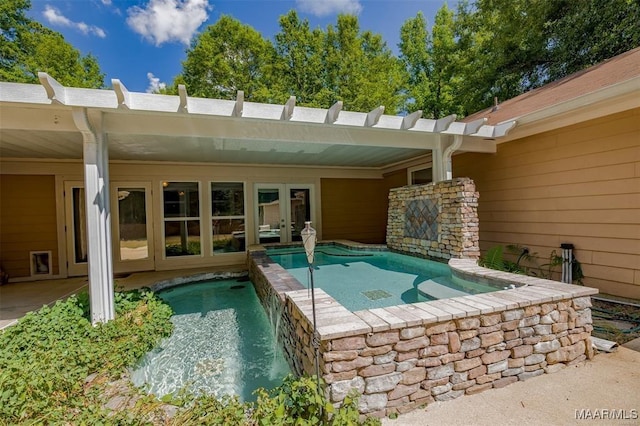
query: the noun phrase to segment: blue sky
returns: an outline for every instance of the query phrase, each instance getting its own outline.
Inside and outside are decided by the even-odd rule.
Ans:
[[[105,83],[110,87],[112,78],[119,78],[129,90],[142,92],[151,90],[155,85],[172,82],[174,77],[181,71],[181,63],[186,57],[185,51],[194,35],[215,22],[224,14],[231,16],[261,32],[264,37],[273,40],[273,36],[279,31],[278,18],[295,8],[301,18],[308,19],[312,27],[325,27],[336,22],[336,16],[340,13],[353,13],[358,15],[361,28],[381,34],[391,49],[397,53],[400,27],[405,20],[420,11],[426,16],[430,28],[437,10],[444,4],[446,0],[32,0],[32,8],[29,12],[29,16],[55,31],[62,33],[65,39],[84,54],[91,53],[97,57],[102,70],[106,74]],[[449,7],[455,7],[455,2],[449,2]]]

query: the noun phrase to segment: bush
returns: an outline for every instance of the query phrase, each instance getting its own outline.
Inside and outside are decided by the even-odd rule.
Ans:
[[[315,377],[294,378],[291,374],[285,378],[282,385],[272,390],[258,389],[256,402],[241,403],[236,395],[218,399],[208,395],[194,396],[187,389],[158,401],[153,395],[144,395],[143,390],[134,388],[125,380],[118,380],[123,372],[171,332],[171,309],[151,292],[115,292],[116,318],[108,323],[91,326],[88,315],[89,298],[84,293],[28,314],[15,325],[0,333],[0,424],[100,424],[135,425],[146,424],[207,425],[375,425],[380,423],[378,419],[366,419],[361,422],[355,395],[347,396],[341,408],[335,408],[320,391]],[[106,401],[115,396],[134,403],[125,408],[113,410],[106,408]],[[169,403],[177,406],[164,411]],[[165,413],[174,411],[172,417]]]
[[[201,396],[191,400],[182,395],[172,402],[186,405],[173,420],[173,424],[180,425],[243,425],[247,426],[270,425],[325,425],[329,426],[358,425],[372,426],[381,424],[379,420],[374,418],[367,418],[361,421],[357,403],[357,395],[349,395],[340,408],[336,408],[328,401],[323,392],[318,392],[318,383],[316,377],[305,376],[298,378],[288,374],[281,385],[271,390],[259,389],[255,392],[258,397],[255,403],[240,403],[236,397],[227,397],[220,400],[210,396]]]
[[[115,294],[116,320],[93,327],[89,321],[86,296],[73,296],[50,307],[46,306],[25,316],[14,326],[8,328],[0,334],[0,418],[12,423],[30,421],[43,422],[46,418],[46,423],[70,421],[78,412],[105,414],[97,400],[87,399],[83,381],[91,374],[96,373],[114,376],[155,346],[161,338],[170,334],[172,327],[170,321],[171,309],[150,293],[131,292]]]

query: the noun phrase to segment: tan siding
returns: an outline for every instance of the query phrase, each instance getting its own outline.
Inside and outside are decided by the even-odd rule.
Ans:
[[[55,180],[53,176],[13,175],[1,175],[0,180],[0,262],[3,268],[13,278],[30,276],[30,266],[29,251],[52,251],[52,271],[54,275],[59,273],[56,219]]]
[[[384,175],[384,180],[386,188],[388,189],[405,186],[407,185],[407,169],[402,169],[397,171],[390,173]]]
[[[367,243],[384,243],[386,236],[386,225],[387,203],[379,201],[386,199],[388,193],[384,186],[384,181],[380,179],[321,179],[322,197],[323,239],[347,239]]]
[[[541,264],[545,262],[550,252],[565,242],[575,244],[576,256],[583,266],[585,284],[597,287],[603,292],[630,297],[640,298],[640,173],[640,108],[566,128],[498,145],[498,151],[495,155],[479,154],[464,154],[453,157],[455,176],[469,176],[475,181],[480,194],[479,210],[481,249],[486,250],[495,244],[520,244],[539,254]]]

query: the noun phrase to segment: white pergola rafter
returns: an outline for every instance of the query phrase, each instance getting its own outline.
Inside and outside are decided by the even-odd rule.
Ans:
[[[342,111],[343,102],[336,102],[330,109],[300,107],[296,107],[296,99],[293,95],[284,105],[263,104],[244,101],[244,91],[238,91],[235,101],[215,99],[189,98],[185,86],[179,85],[179,96],[163,95],[152,95],[133,92],[129,92],[119,79],[112,79],[113,90],[84,89],[64,87],[46,73],[39,73],[39,79],[45,89],[50,102],[73,107],[127,109],[134,111],[163,112],[171,113],[177,111],[193,115],[247,118],[267,120],[279,120],[312,124],[332,124],[336,126],[365,127],[388,130],[404,130],[410,132],[437,133],[495,139],[503,137],[516,125],[514,120],[494,126],[476,122],[470,123],[456,122],[456,114],[435,120],[422,118],[422,111],[417,111],[404,117],[383,115],[384,105],[367,113]]]

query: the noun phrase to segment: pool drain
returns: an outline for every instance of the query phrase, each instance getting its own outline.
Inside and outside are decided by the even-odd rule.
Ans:
[[[365,291],[360,294],[362,294],[370,300],[378,300],[388,298],[392,296],[391,294],[383,290],[368,290],[370,291]]]

